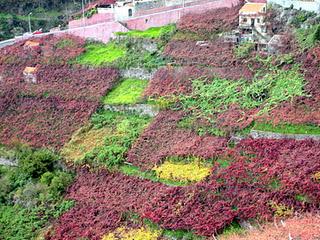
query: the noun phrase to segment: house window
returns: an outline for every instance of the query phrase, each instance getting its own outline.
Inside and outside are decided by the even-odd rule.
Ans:
[[[257,19],[257,23],[260,23],[260,19],[258,17]]]
[[[130,18],[133,14],[133,13],[132,9],[128,9],[128,15]]]
[[[148,23],[148,19],[145,19],[145,23]]]
[[[247,22],[247,18],[243,18],[243,22]]]
[[[251,18],[251,26],[254,26],[255,24],[255,19],[253,18]]]

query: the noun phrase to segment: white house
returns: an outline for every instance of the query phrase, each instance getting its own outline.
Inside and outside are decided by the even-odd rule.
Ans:
[[[248,2],[240,9],[239,14],[239,28],[242,39],[242,40],[260,43],[266,43],[268,42],[264,39],[267,37],[267,29],[265,19],[266,18],[267,4],[265,3],[254,3]]]

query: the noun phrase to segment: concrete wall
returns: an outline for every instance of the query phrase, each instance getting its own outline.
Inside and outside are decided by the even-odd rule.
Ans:
[[[108,42],[110,39],[115,37],[114,33],[117,32],[126,32],[129,30],[126,28],[118,22],[111,21],[111,22],[102,23],[85,27],[76,28],[67,30],[67,33],[71,34],[88,39],[90,39],[104,42]]]
[[[166,25],[171,23],[175,23],[179,20],[182,15],[190,13],[201,13],[213,9],[225,7],[231,7],[237,5],[239,2],[239,0],[216,0],[212,1],[206,0],[202,0],[200,5],[191,5],[184,8],[176,8],[168,7],[159,12],[159,9],[155,9],[149,10],[147,15],[135,17],[122,21],[129,29],[145,30],[151,27],[157,27]],[[129,30],[118,22],[112,20],[84,27],[80,27],[82,24],[80,19],[79,27],[73,27],[66,31],[71,34],[89,39],[93,39],[105,42],[107,42],[114,37],[114,32],[125,32]],[[103,17],[98,19],[103,19]],[[77,26],[77,24],[72,25]]]
[[[83,19],[74,20],[70,21],[68,25],[69,29],[81,27],[85,26],[92,25],[105,22],[113,21],[114,19],[114,13],[98,13],[89,18],[85,18],[83,22]]]
[[[135,6],[136,10],[136,11],[145,10],[156,8],[158,8],[166,6],[166,4],[165,0],[153,0],[155,1],[138,2],[137,2]]]
[[[295,9],[300,9],[300,8],[304,10],[318,12],[316,13],[320,13],[320,1],[318,0],[311,1],[313,0],[306,1],[290,0],[268,0],[268,3],[275,3],[287,8],[288,8],[292,5],[293,5]]]

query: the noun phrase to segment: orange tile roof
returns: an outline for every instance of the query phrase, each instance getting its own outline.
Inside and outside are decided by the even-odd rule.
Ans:
[[[39,46],[39,42],[33,41],[28,40],[28,41],[25,42],[24,46],[30,47],[34,47]]]
[[[36,67],[26,67],[23,72],[23,73],[30,74],[34,73],[38,70],[37,69]]]
[[[260,13],[264,12],[263,9],[264,8],[266,8],[266,3],[247,3],[240,9],[240,13],[249,14]]]

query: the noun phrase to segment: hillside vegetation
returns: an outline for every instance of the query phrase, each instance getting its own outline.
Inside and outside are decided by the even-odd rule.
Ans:
[[[178,24],[121,34],[107,44],[88,41],[72,36],[47,37],[33,40],[39,44],[30,47],[30,42],[25,41],[0,50],[0,143],[0,161],[9,161],[13,166],[0,166],[0,239],[45,239],[49,240],[70,239],[110,240],[119,239],[151,240],[258,239],[288,239],[289,234],[294,239],[316,239],[320,237],[318,215],[320,207],[320,77],[319,73],[320,45],[316,37],[318,28],[313,26],[307,30],[297,28],[284,33],[288,40],[275,56],[256,51],[250,44],[238,45],[223,42],[219,34],[237,28],[239,6],[229,9],[221,9],[199,14],[183,16]],[[26,67],[35,67],[36,83],[28,82],[23,73]],[[137,71],[153,75],[149,80],[138,79]],[[268,138],[252,135],[257,131],[270,134]],[[198,40],[205,41],[205,45],[197,44]]]
[[[32,30],[34,31],[39,29],[43,29],[43,31],[48,31],[52,28],[60,25],[65,26],[71,14],[81,9],[81,2],[68,0],[60,0],[62,1],[52,0],[46,1],[40,0],[10,1],[4,0],[0,0],[0,41],[18,36],[24,33],[29,31],[28,14],[33,13],[30,17]]]

